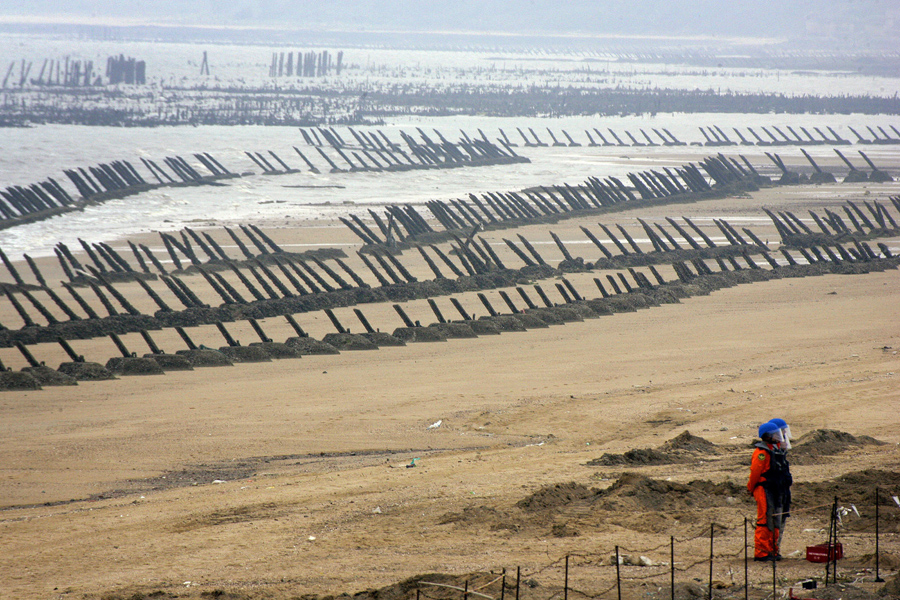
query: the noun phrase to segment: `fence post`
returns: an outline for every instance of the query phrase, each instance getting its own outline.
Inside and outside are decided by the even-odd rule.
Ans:
[[[826,545],[826,564],[825,585],[828,586],[829,580],[829,576],[831,572],[832,562],[834,562],[834,581],[836,584],[836,551],[835,546],[837,538],[837,515],[838,499],[835,495],[831,511],[830,526],[829,528],[828,541]]]
[[[521,567],[517,566],[516,584],[515,593],[515,600],[519,600],[520,590],[520,581]]]
[[[500,600],[505,600],[505,592],[506,574],[506,570],[504,566],[503,573],[501,583],[501,593]]]
[[[777,561],[772,560],[772,572],[773,582],[772,580],[773,586],[773,598],[777,598]]]
[[[564,600],[568,600],[568,593],[569,571],[569,555],[567,554],[565,558],[565,570],[564,593]]]
[[[880,523],[879,506],[880,501],[879,498],[879,489],[877,485],[875,488],[875,551],[876,573],[875,582],[883,582],[884,580],[880,576],[879,565],[880,567],[879,558],[879,533],[880,535],[879,527]]]
[[[745,516],[744,523],[744,560],[745,590],[744,596],[745,600],[748,600],[749,593],[749,589],[748,548],[748,520]]]
[[[671,595],[671,600],[675,600],[675,577],[674,554],[674,536],[670,536],[670,573]]]
[[[470,581],[466,580],[464,585],[464,589],[463,600],[468,600],[469,592],[469,582]]]
[[[714,532],[714,523],[712,523],[710,530],[710,548],[709,567],[709,571],[708,600],[712,600],[712,592],[713,570]]]
[[[618,600],[621,600],[620,568],[619,548],[616,544],[615,549],[616,576],[617,596]]]

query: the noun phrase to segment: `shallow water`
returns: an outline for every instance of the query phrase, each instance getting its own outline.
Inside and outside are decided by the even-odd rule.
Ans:
[[[243,152],[273,150],[293,168],[307,169],[291,147],[298,145],[323,172],[272,176],[255,175],[226,181],[223,187],[162,188],[32,224],[0,231],[0,246],[9,254],[51,255],[54,243],[77,244],[78,236],[90,241],[108,240],[151,231],[251,221],[292,222],[363,212],[359,205],[414,203],[465,196],[469,193],[516,190],[535,185],[577,184],[589,177],[623,176],[629,172],[683,164],[715,153],[746,154],[758,169],[773,176],[777,170],[762,152],[776,150],[789,165],[810,168],[797,147],[589,147],[585,129],[614,130],[626,141],[625,129],[643,142],[642,128],[658,142],[652,130],[666,128],[685,143],[704,141],[698,126],[719,126],[734,140],[733,126],[749,137],[746,127],[778,126],[833,127],[844,139],[855,140],[849,126],[871,138],[865,126],[900,127],[900,118],[893,116],[850,115],[716,114],[658,114],[653,116],[538,118],[491,118],[487,117],[395,118],[377,128],[399,142],[401,130],[416,136],[416,126],[431,134],[434,127],[455,142],[461,128],[474,138],[480,128],[494,141],[502,128],[514,143],[523,143],[515,127],[533,128],[544,142],[551,143],[548,126],[561,141],[563,128],[583,147],[516,147],[531,163],[488,167],[385,173],[328,173],[326,164],[293,127],[164,127],[143,129],[52,125],[0,130],[0,187],[31,184],[53,177],[75,196],[75,191],[62,170],[128,159],[149,182],[153,178],[140,162],[141,156],[161,163],[165,156],[182,155],[202,173],[206,172],[191,153],[209,152],[233,172],[261,171]],[[596,55],[547,55],[536,61],[532,55],[347,48],[343,60],[353,68],[325,85],[341,86],[357,78],[448,85],[474,82],[480,85],[583,84],[589,78],[614,78],[603,85],[670,86],[686,89],[737,89],[802,93],[892,94],[900,89],[900,78],[873,78],[848,75],[695,68],[598,60]],[[0,35],[0,57],[33,60],[37,71],[44,58],[92,60],[101,65],[107,56],[120,53],[148,61],[149,93],[162,93],[162,84],[196,85],[202,50],[209,49],[214,83],[272,84],[266,75],[272,52],[287,50],[280,47],[184,44],[77,40]],[[879,165],[891,166],[900,162],[900,146],[843,146],[842,151],[861,169],[864,164],[856,151],[862,149]],[[809,146],[810,154],[837,173],[846,173],[830,146]],[[346,141],[353,138],[346,130],[340,130]]]
[[[78,236],[90,241],[118,238],[144,232],[181,229],[185,224],[197,226],[252,221],[332,219],[350,212],[365,212],[359,206],[393,203],[421,204],[432,199],[451,199],[473,193],[518,190],[532,185],[577,184],[589,177],[623,176],[629,172],[678,165],[720,152],[728,155],[745,154],[759,171],[774,175],[777,171],[762,151],[777,151],[789,165],[809,169],[798,147],[762,148],[739,146],[719,148],[693,147],[519,147],[515,150],[533,162],[499,166],[399,172],[310,173],[264,176],[243,152],[273,150],[291,167],[307,169],[291,147],[299,146],[315,164],[326,170],[324,161],[305,143],[296,127],[215,127],[138,129],[48,125],[25,129],[5,130],[0,164],[4,185],[25,185],[53,177],[75,195],[75,191],[61,170],[119,159],[129,160],[147,180],[153,179],[140,162],[142,156],[160,163],[164,156],[182,155],[201,172],[207,172],[190,153],[208,151],[233,172],[254,171],[256,175],[225,181],[225,185],[157,189],[35,223],[0,231],[0,246],[9,254],[51,255],[54,243],[76,244]],[[549,143],[548,124],[559,138],[565,128],[578,143],[588,143],[583,129],[613,127],[622,137],[625,128],[637,135],[639,128],[666,128],[684,141],[698,141],[697,123],[715,123],[724,128],[787,123],[798,125],[832,125],[841,135],[850,134],[846,127],[897,123],[893,117],[864,116],[698,115],[614,118],[516,119],[447,117],[397,120],[378,128],[399,142],[399,129],[414,135],[418,126],[430,134],[435,127],[451,140],[459,139],[459,128],[474,136],[480,127],[491,138],[499,137],[499,127],[512,137],[516,125],[533,128]],[[862,149],[880,166],[900,163],[900,146],[847,146],[841,150],[861,169],[864,163],[855,150]],[[807,149],[816,160],[826,165],[837,161],[831,146],[812,146]],[[841,166],[832,170],[843,174],[847,169]]]

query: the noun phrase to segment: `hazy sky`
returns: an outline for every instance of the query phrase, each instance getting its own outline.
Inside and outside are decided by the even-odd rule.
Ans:
[[[288,29],[329,29],[371,31],[469,31],[535,34],[716,36],[832,41],[843,46],[886,44],[887,49],[897,48],[896,33],[900,24],[900,1],[894,0],[652,0],[611,1],[605,0],[391,0],[225,0],[153,0],[0,0],[0,16],[5,20],[94,22],[100,24],[173,24],[190,26],[273,27]]]

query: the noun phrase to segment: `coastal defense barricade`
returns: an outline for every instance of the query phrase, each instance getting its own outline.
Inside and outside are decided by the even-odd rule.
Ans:
[[[117,260],[106,244],[83,245],[94,264],[80,265],[92,278],[85,281],[106,317],[69,284],[63,286],[87,316],[81,316],[48,288],[28,285],[10,262],[5,261],[17,284],[6,284],[6,297],[24,324],[21,329],[0,329],[0,345],[34,344],[164,328],[217,324],[248,318],[257,319],[363,303],[432,298],[459,289],[484,290],[515,286],[528,308],[518,309],[509,293],[499,295],[511,312],[503,315],[485,295],[478,297],[489,315],[477,319],[453,297],[451,302],[463,318],[464,329],[447,322],[436,309],[438,333],[425,328],[398,309],[404,325],[389,338],[357,312],[366,330],[366,342],[357,341],[333,312],[329,317],[338,331],[326,342],[331,351],[380,347],[412,341],[439,341],[446,338],[519,331],[626,310],[649,307],[728,286],[777,278],[836,273],[863,273],[897,267],[898,258],[882,243],[877,252],[865,241],[851,240],[842,244],[830,242],[799,248],[799,257],[782,247],[778,261],[752,232],[743,228],[743,235],[723,220],[713,221],[729,243],[716,242],[689,218],[682,218],[684,226],[669,217],[675,235],[661,225],[639,221],[653,245],[653,251],[641,248],[625,228],[617,225],[618,235],[605,225],[600,225],[610,242],[602,242],[587,228],[581,229],[602,255],[595,262],[572,254],[560,237],[550,234],[564,258],[556,268],[524,236],[504,242],[525,266],[509,268],[491,247],[473,234],[455,239],[450,257],[435,245],[429,247],[458,279],[447,279],[435,260],[426,261],[435,273],[435,280],[419,281],[390,253],[359,254],[381,286],[363,288],[364,280],[335,256],[335,262],[350,275],[356,287],[319,259],[296,260],[271,241],[270,263],[254,259],[241,266],[226,261],[218,268],[232,271],[255,300],[249,300],[209,265],[192,265],[224,303],[216,308],[200,299],[208,294],[189,285],[183,275],[159,275],[163,283],[185,308],[174,311],[143,278],[138,283],[160,309],[153,315],[142,314],[110,280],[113,270],[101,271],[101,254],[111,267]],[[596,269],[626,270],[593,281],[602,297],[592,299],[565,277],[555,287],[563,301],[553,301],[539,284],[533,289],[545,307],[540,308],[518,284],[522,277],[543,279],[566,273],[587,272]],[[666,281],[654,265],[670,263],[678,281]],[[56,316],[40,298],[43,293],[68,316],[68,321]],[[287,276],[296,293],[271,269],[274,264]],[[170,242],[185,250],[189,234],[179,240],[169,235]],[[272,341],[259,327],[253,327],[263,343]],[[768,265],[766,269],[753,259],[759,254]],[[301,335],[303,348],[315,343]],[[254,237],[260,248],[265,248],[262,239]],[[618,255],[605,246],[618,248]],[[25,304],[34,306],[37,316]],[[429,255],[420,247],[423,258]]]
[[[269,68],[269,77],[300,77],[307,78],[328,76],[332,74],[339,77],[344,68],[343,51],[338,51],[334,54],[327,50],[319,51],[296,52],[296,62],[294,58],[294,51],[272,53],[272,58]]]
[[[728,193],[757,189],[758,184],[767,182],[748,164],[746,169],[739,163],[721,155],[707,158],[698,166],[691,164],[675,169],[666,168],[628,175],[629,185],[614,176],[603,180],[593,177],[576,186],[567,184],[527,189],[521,192],[490,192],[477,196],[469,194],[468,199],[426,202],[426,206],[445,231],[437,233],[413,206],[388,206],[386,217],[395,219],[396,228],[389,231],[380,218],[376,219],[380,234],[365,226],[360,218],[352,214],[340,220],[369,246],[406,247],[415,243],[433,243],[473,227],[480,227],[487,230],[514,227],[532,223],[553,223],[562,219],[621,210],[632,207],[691,201],[722,196]]]
[[[157,182],[148,181],[128,160],[114,161],[84,168],[66,169],[64,173],[81,197],[75,198],[53,178],[28,186],[10,186],[0,192],[0,229],[41,220],[110,200],[122,198],[165,186],[186,186],[215,184],[217,180],[240,177],[224,167],[207,152],[193,155],[211,174],[202,174],[195,169],[181,156],[165,157],[164,164],[171,169],[171,174],[162,168],[153,160],[142,158],[143,164]]]
[[[470,137],[463,131],[460,139],[455,142],[448,139],[438,129],[433,130],[435,139],[420,128],[416,128],[417,137],[403,131],[399,132],[402,142],[393,141],[380,130],[367,133],[347,127],[355,143],[349,143],[333,128],[320,127],[300,130],[305,141],[328,163],[331,172],[388,171],[402,171],[438,168],[442,169],[472,166],[487,166],[531,162],[528,158],[517,154],[505,140],[498,140],[499,145],[489,141],[482,131],[480,138]],[[296,151],[313,172],[319,172],[306,155],[294,146]],[[257,162],[259,167],[267,169]]]
[[[472,227],[494,230],[536,223],[553,223],[563,219],[610,212],[643,206],[694,201],[754,190],[771,185],[794,185],[802,183],[825,183],[833,180],[835,176],[822,170],[809,154],[802,152],[815,170],[810,176],[791,170],[777,153],[765,153],[783,174],[774,184],[770,178],[761,174],[745,156],[727,157],[722,154],[705,158],[698,165],[688,164],[678,168],[666,168],[627,174],[627,182],[614,177],[603,179],[594,176],[576,186],[568,184],[530,188],[519,192],[489,192],[448,201],[432,200],[425,203],[431,215],[442,227],[443,231],[435,229],[412,205],[387,207],[385,217],[394,222],[394,229],[385,228],[383,217],[369,210],[378,229],[369,228],[359,216],[352,214],[340,220],[364,242],[364,252],[371,246],[393,250],[406,248],[419,243],[433,243],[448,239]],[[869,180],[869,175],[855,168],[839,150],[834,150],[852,170],[845,182]],[[864,153],[860,152],[871,168],[878,181],[890,181],[893,177],[878,168]]]

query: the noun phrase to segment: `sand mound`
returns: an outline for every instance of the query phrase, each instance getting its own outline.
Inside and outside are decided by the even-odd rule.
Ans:
[[[887,580],[886,584],[877,592],[879,597],[887,597],[896,598],[900,597],[900,572]]]
[[[153,358],[139,357],[113,357],[108,360],[105,368],[114,373],[124,375],[161,375],[165,373],[160,366]]]
[[[863,171],[857,170],[851,170],[843,180],[843,183],[853,183],[866,182],[869,178],[867,173]]]
[[[379,347],[360,335],[348,333],[329,333],[324,336],[322,341],[342,351],[357,350],[375,350]]]
[[[551,310],[537,308],[539,309],[529,309],[527,313],[529,315],[536,316],[549,326],[550,325],[562,325],[566,322],[564,318],[556,312]]]
[[[476,335],[500,335],[500,330],[494,322],[483,320],[473,320],[466,322]]]
[[[144,354],[145,358],[153,358],[164,371],[174,371],[193,370],[193,368],[190,361],[184,356],[176,354],[149,354]]]
[[[683,460],[683,459],[652,449],[636,449],[630,450],[622,454],[617,454],[605,453],[599,458],[587,462],[586,466],[605,466],[630,465],[654,465],[669,464]]]
[[[702,438],[692,435],[689,431],[685,431],[674,438],[665,443],[657,449],[634,449],[621,454],[613,454],[607,453],[598,458],[587,462],[586,466],[646,465],[652,465],[671,464],[693,460],[695,454],[719,454],[718,450],[714,444]]]
[[[179,350],[176,354],[186,357],[193,367],[207,367],[232,366],[233,363],[222,353],[211,349],[195,349],[191,350]]]
[[[375,332],[371,333],[365,333],[359,334],[374,344],[380,347],[385,346],[404,346],[406,345],[404,341],[386,332]]]
[[[900,554],[888,551],[880,550],[879,557],[879,569],[894,571],[900,569]],[[862,567],[868,567],[875,568],[875,553],[862,554],[858,559],[853,560],[853,564]]]
[[[450,599],[459,599],[461,592],[447,588],[431,586],[423,583],[424,582],[460,587],[465,586],[467,581],[470,589],[481,589],[486,583],[496,579],[496,575],[488,573],[476,573],[453,575],[434,573],[418,575],[398,583],[375,590],[371,589],[352,594],[353,600],[411,600],[417,597],[417,589],[427,592],[427,596],[431,598]],[[495,584],[495,588],[499,589],[499,584]]]
[[[675,518],[685,523],[702,517],[702,510],[741,505],[748,506],[751,501],[741,485],[728,482],[716,484],[709,481],[693,481],[687,484],[652,479],[635,473],[625,473],[611,486],[604,490],[591,489],[574,482],[544,487],[515,505],[527,514],[511,522],[506,516],[483,511],[462,515],[460,519],[486,519],[489,529],[497,529],[505,523],[511,523],[517,532],[522,527],[535,526],[542,528],[558,519],[571,529],[587,523],[606,522],[631,530],[657,534],[671,530]]]
[[[684,432],[660,446],[660,450],[664,452],[691,452],[711,454],[718,454],[719,451],[715,444],[701,437],[692,435],[689,431],[685,430]]]
[[[602,315],[596,311],[590,306],[584,303],[574,303],[569,306],[584,319],[600,318],[598,317]]]
[[[872,445],[881,445],[885,443],[868,436],[857,436],[841,431],[825,429],[820,429],[808,433],[799,438],[794,448],[790,451],[789,456],[792,463],[798,464],[817,464],[822,457],[834,455],[852,449]]]
[[[526,329],[547,328],[550,326],[543,319],[535,315],[526,313],[518,313],[512,316],[519,321]]]
[[[526,329],[522,322],[514,316],[510,315],[499,315],[501,316],[489,317],[483,317],[478,320],[481,321],[488,321],[494,323],[500,332],[525,332]]]
[[[466,338],[474,338],[478,337],[472,327],[465,323],[456,322],[452,323],[435,323],[428,326],[438,331],[448,339],[453,338],[457,339]]]
[[[0,391],[40,390],[41,386],[34,377],[30,373],[22,371],[4,371],[0,373]]]
[[[256,362],[271,362],[270,356],[263,348],[256,346],[224,346],[219,348],[219,352],[233,362],[253,363]]]
[[[99,363],[87,362],[65,362],[60,365],[58,371],[74,378],[79,381],[92,381],[109,380],[117,378],[108,369]]]
[[[875,527],[875,487],[880,486],[880,502],[882,506],[880,513],[880,531],[900,533],[900,514],[890,495],[896,492],[889,491],[900,488],[900,472],[873,469],[845,474],[831,481],[819,482],[800,482],[796,481],[792,487],[792,502],[795,507],[814,506],[824,506],[818,510],[823,521],[827,522],[831,502],[837,497],[839,505],[850,509],[852,505],[857,507],[859,516],[852,512],[843,517],[843,528],[849,531],[874,533]]]
[[[554,313],[559,318],[563,320],[563,322],[580,322],[584,320],[584,318],[579,312],[568,306],[553,306],[542,310]]]
[[[612,315],[614,312],[607,301],[601,298],[602,299],[591,299],[585,301],[585,305],[590,307],[598,316],[607,315]]]
[[[278,342],[256,342],[249,345],[252,347],[260,347],[270,358],[277,359],[301,358],[301,354],[297,350],[286,344]]]
[[[591,498],[598,495],[599,491],[574,482],[569,482],[545,487],[516,503],[516,506],[527,512],[533,512],[565,506],[575,501]]]
[[[339,354],[339,350],[330,344],[308,337],[291,337],[286,340],[285,343],[295,349],[302,355],[316,355]]]
[[[418,342],[436,342],[447,341],[447,337],[438,329],[429,327],[399,327],[393,333],[394,337],[409,343]]]
[[[57,371],[45,366],[37,367],[26,367],[21,370],[31,374],[40,386],[50,386],[77,385],[77,381],[73,377]]]
[[[639,510],[655,511],[662,510],[678,510],[704,508],[726,505],[728,498],[744,498],[746,491],[742,486],[729,482],[714,484],[708,481],[697,480],[686,484],[652,479],[635,473],[624,473],[611,487],[600,492],[595,502],[604,510],[616,511]]]

